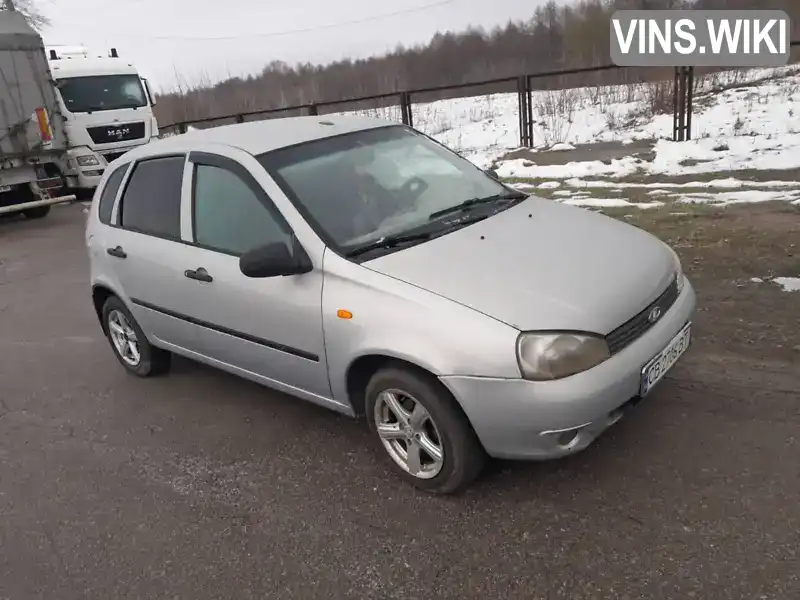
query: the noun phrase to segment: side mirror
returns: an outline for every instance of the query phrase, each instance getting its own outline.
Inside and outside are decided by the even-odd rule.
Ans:
[[[501,179],[495,169],[485,169],[485,173],[494,179],[499,181]]]
[[[294,241],[293,246],[294,256],[286,243],[279,242],[257,247],[249,251],[240,257],[239,264],[240,270],[245,276],[253,278],[264,278],[302,274],[312,270],[313,266],[309,257],[300,245]]]

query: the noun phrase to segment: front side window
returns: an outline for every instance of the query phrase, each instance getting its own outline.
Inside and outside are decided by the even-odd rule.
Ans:
[[[423,135],[402,126],[390,126],[315,141],[261,155],[258,159],[304,214],[314,223],[327,242],[344,251],[369,241],[415,229],[437,220],[442,213],[470,199],[487,199],[509,194],[508,189],[469,162]]]
[[[66,109],[73,113],[90,112],[131,108],[137,108],[147,106],[147,98],[140,79],[136,74],[124,74],[120,75],[108,75],[73,77],[59,79],[57,85]]]
[[[264,194],[263,200],[238,174],[226,168],[198,163],[195,167],[194,217],[195,242],[199,245],[228,254],[239,256],[255,248],[277,242],[289,244],[289,234],[265,203],[270,203]]]
[[[177,240],[181,240],[180,225],[182,180],[185,159],[182,155],[142,160],[136,164],[127,184],[121,200],[121,216],[120,225],[126,229],[159,237]]]
[[[123,178],[127,170],[129,165],[126,164],[119,167],[109,176],[101,193],[99,201],[98,214],[100,221],[105,224],[109,224],[111,219],[115,199]]]

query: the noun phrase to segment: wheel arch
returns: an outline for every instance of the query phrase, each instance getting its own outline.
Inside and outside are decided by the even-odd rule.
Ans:
[[[345,377],[348,399],[356,416],[365,417],[365,394],[367,386],[370,380],[379,370],[393,366],[410,370],[427,379],[436,387],[452,399],[454,404],[471,425],[471,422],[453,393],[439,378],[435,371],[416,362],[387,353],[373,352],[356,357],[348,366]]]
[[[111,287],[103,283],[97,283],[92,286],[92,300],[96,315],[105,332],[105,325],[103,321],[103,307],[108,298],[113,296],[121,298],[119,294],[114,291]]]

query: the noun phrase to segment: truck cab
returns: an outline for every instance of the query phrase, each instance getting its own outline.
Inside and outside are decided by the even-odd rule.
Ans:
[[[48,47],[47,52],[51,71],[55,81],[60,108],[65,121],[66,134],[68,141],[68,161],[63,173],[67,187],[77,193],[91,194],[98,184],[107,164],[129,150],[158,137],[158,125],[152,109],[155,103],[147,81],[141,77],[134,65],[120,58],[116,50],[112,48],[108,57],[92,56],[85,47]]]

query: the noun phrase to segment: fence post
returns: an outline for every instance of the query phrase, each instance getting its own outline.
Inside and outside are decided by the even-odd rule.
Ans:
[[[680,94],[679,118],[681,126],[681,130],[679,132],[679,141],[685,141],[686,108],[686,72],[685,67],[681,67],[680,77],[679,96]]]
[[[675,77],[673,95],[674,106],[673,109],[673,141],[687,141],[691,136],[690,128],[691,124],[692,97],[693,77],[693,68],[689,67],[675,67]]]
[[[533,117],[532,94],[532,78],[528,75],[526,75],[526,89],[527,115],[527,130],[529,147],[533,147],[534,143],[533,128]]]
[[[308,106],[308,115],[311,116],[318,116],[318,108],[317,104],[311,102]]]
[[[692,111],[693,107],[694,79],[694,66],[689,66],[687,74],[687,89],[686,112],[686,141],[691,140]]]
[[[409,127],[413,127],[413,120],[411,100],[410,92],[404,91],[400,93],[400,105],[402,122]]]
[[[403,125],[407,125],[410,127],[414,127],[414,120],[411,114],[411,95],[407,92],[400,92],[400,116],[403,120]]]
[[[673,141],[677,141],[679,126],[678,120],[679,94],[679,67],[675,67],[674,70],[673,93]]]
[[[684,142],[692,139],[692,102],[694,98],[694,67],[675,67],[675,82],[673,90],[672,129],[672,141],[677,142]]]
[[[517,81],[518,105],[518,117],[520,136],[520,146],[525,147],[532,147],[532,130],[530,80],[527,75],[521,75]]]

